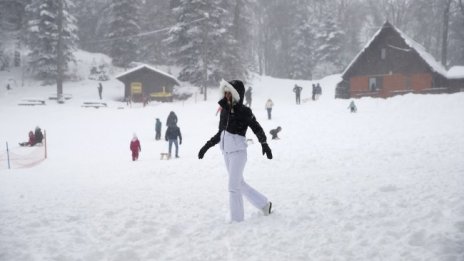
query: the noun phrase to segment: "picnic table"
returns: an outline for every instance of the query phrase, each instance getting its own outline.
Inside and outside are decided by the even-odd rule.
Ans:
[[[72,94],[62,94],[62,98],[65,100],[69,100],[72,99]],[[56,100],[58,99],[56,94],[53,94],[49,96],[49,100]]]
[[[18,105],[23,106],[29,106],[42,105],[46,105],[46,103],[44,99],[36,98],[23,98],[18,104]]]
[[[89,108],[90,107],[97,108],[97,109],[101,107],[107,107],[107,103],[105,102],[83,102],[82,106],[81,107]]]

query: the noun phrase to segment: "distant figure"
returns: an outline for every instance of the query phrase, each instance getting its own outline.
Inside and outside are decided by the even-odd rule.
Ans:
[[[178,149],[178,145],[181,144],[182,144],[182,137],[181,132],[179,127],[175,125],[171,126],[168,126],[168,127],[165,134],[165,140],[169,142],[169,147],[168,158],[171,158],[172,144],[176,145],[175,146],[175,157],[178,158],[179,158]],[[179,138],[179,142],[178,144],[178,140]]]
[[[271,119],[271,115],[273,106],[274,105],[272,100],[270,99],[268,99],[265,105],[266,110],[267,110],[268,117],[269,121]]]
[[[172,111],[171,111],[168,116],[167,118],[166,125],[168,127],[172,126],[176,126],[177,124],[178,119],[176,114]]]
[[[245,105],[249,107],[251,107],[252,99],[252,87],[248,87],[247,91],[245,93]]]
[[[42,143],[43,139],[43,134],[39,126],[38,125],[35,129],[35,133],[34,134],[35,138],[35,142],[38,143]]]
[[[161,138],[161,134],[162,124],[160,120],[158,119],[160,118],[156,118],[155,129],[155,140],[160,140]]]
[[[317,91],[317,87],[316,84],[312,84],[312,100],[314,101],[316,98]]]
[[[295,84],[294,89],[293,87],[293,92],[295,92],[296,98],[296,104],[300,104],[300,97],[302,89],[302,87]]]
[[[143,107],[147,106],[149,104],[150,100],[150,96],[145,94],[144,93],[142,98],[143,100]]]
[[[103,87],[101,82],[100,81],[98,88],[98,92],[100,100],[102,99],[102,95]]]
[[[357,112],[357,108],[353,100],[352,100],[349,105],[348,108],[349,108],[351,113],[355,113]]]
[[[139,154],[140,151],[141,153],[141,146],[139,141],[135,133],[134,133],[133,137],[130,143],[130,149],[132,153],[132,160],[134,161],[138,160]]]
[[[273,129],[270,131],[271,137],[273,140],[277,139],[281,139],[278,136],[278,134],[281,130],[282,129],[279,125],[276,129]]]
[[[34,146],[36,143],[35,136],[33,132],[34,131],[29,131],[28,135],[29,137],[29,138],[28,142],[24,142],[18,144],[21,146]]]
[[[316,97],[318,100],[319,96],[323,95],[322,94],[322,89],[319,83],[317,83],[316,88]]]
[[[7,83],[6,88],[7,90],[11,90],[11,87],[9,83]]]

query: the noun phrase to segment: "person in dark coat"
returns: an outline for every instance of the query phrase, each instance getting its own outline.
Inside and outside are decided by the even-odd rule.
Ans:
[[[302,87],[297,85],[296,83],[293,89],[293,92],[295,92],[296,98],[296,104],[300,104],[300,97],[301,95]]]
[[[103,87],[101,82],[100,82],[98,87],[96,88],[98,88],[98,92],[100,100],[102,99],[102,95]]]
[[[21,146],[34,146],[36,143],[35,136],[33,131],[29,131],[28,135],[29,139],[28,142],[24,142],[18,144]]]
[[[35,129],[35,134],[34,132],[35,138],[36,143],[42,143],[43,139],[43,134],[39,126],[38,125]]]
[[[252,87],[248,87],[247,91],[245,93],[245,105],[249,107],[251,107],[252,99]]]
[[[319,83],[317,83],[316,88],[316,97],[318,100],[319,96],[323,95],[322,94],[322,89]]]
[[[167,118],[166,125],[167,127],[172,126],[176,126],[178,121],[177,115],[173,112],[175,111],[171,111],[168,116]]]
[[[179,158],[178,149],[180,143],[181,146],[182,142],[182,137],[181,132],[179,127],[175,125],[171,125],[173,126],[168,126],[165,135],[165,140],[169,142],[169,147],[168,158],[171,158],[172,144],[176,145],[175,146],[175,157],[178,158]],[[179,139],[179,144],[178,142]]]
[[[160,118],[156,118],[155,129],[155,140],[160,140],[161,138],[161,134],[162,124],[160,120],[158,119]]]
[[[135,133],[130,143],[130,149],[132,153],[132,160],[134,161],[138,160],[139,154],[140,151],[141,153],[141,147],[140,142],[137,137]]]
[[[223,108],[220,115],[219,128],[217,132],[200,150],[198,154],[199,159],[203,158],[208,149],[219,143],[224,157],[225,163],[229,178],[228,183],[231,222],[240,222],[244,220],[244,216],[243,195],[254,206],[262,211],[265,216],[271,214],[272,203],[262,194],[246,183],[243,177],[243,172],[247,159],[247,150],[246,133],[249,126],[255,134],[262,147],[262,153],[266,155],[268,159],[272,159],[272,152],[266,141],[267,139],[265,133],[253,114],[250,108],[243,105],[243,101],[245,89],[242,81],[238,80],[229,81],[221,80],[220,85],[221,100],[217,103]]]
[[[281,130],[282,129],[279,125],[276,129],[272,129],[270,132],[271,136],[271,139],[275,140],[276,139],[281,139],[278,136],[278,134]]]
[[[312,84],[312,100],[314,101],[316,99],[317,89],[316,84]]]

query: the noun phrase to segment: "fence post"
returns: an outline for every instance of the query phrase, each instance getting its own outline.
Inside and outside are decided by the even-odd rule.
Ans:
[[[9,153],[8,142],[6,142],[7,157],[8,167],[9,170],[10,168],[10,164]]]

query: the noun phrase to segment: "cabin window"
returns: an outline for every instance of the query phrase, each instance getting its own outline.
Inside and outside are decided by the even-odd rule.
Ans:
[[[376,91],[378,90],[378,86],[377,79],[378,78],[372,77],[370,78],[369,79],[369,90],[372,91]]]
[[[383,61],[386,57],[386,50],[387,49],[383,48],[381,50],[381,58]]]

